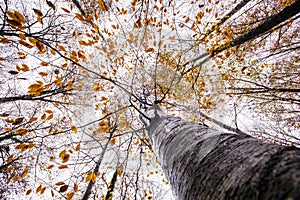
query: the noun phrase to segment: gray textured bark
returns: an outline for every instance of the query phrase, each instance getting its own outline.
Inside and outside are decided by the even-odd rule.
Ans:
[[[224,133],[207,127],[200,124],[189,123],[178,118],[166,115],[157,107],[152,107],[148,113],[151,117],[151,121],[147,128],[156,154],[171,185],[174,195],[180,200],[223,199],[300,199],[300,149],[293,147],[287,147],[274,144],[270,144],[246,135],[242,135],[231,133]]]

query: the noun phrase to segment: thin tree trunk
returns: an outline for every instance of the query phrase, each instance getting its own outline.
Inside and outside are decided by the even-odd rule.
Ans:
[[[174,194],[178,200],[223,199],[300,199],[300,149],[293,147],[287,147],[274,144],[270,144],[246,135],[242,135],[231,133],[224,133],[199,124],[189,123],[178,118],[165,115],[157,106],[150,109],[148,113],[152,117],[147,129],[157,156],[170,183]]]

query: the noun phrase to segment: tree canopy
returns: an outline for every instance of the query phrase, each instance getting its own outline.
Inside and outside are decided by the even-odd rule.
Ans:
[[[121,1],[104,0],[16,1],[5,0],[0,2],[0,64],[1,70],[0,89],[0,181],[0,198],[7,199],[13,197],[49,199],[89,199],[171,199],[170,187],[153,152],[151,142],[143,122],[148,119],[146,109],[157,104],[168,114],[183,118],[188,121],[204,124],[220,130],[252,135],[264,141],[291,146],[300,144],[299,128],[300,76],[299,50],[300,38],[299,24],[300,0],[257,1],[241,0],[231,0],[224,2],[213,0],[176,1],[172,0],[143,0]]]

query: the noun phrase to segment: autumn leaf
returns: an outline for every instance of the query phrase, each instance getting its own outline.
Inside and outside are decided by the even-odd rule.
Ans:
[[[75,191],[73,192],[78,192],[78,186],[75,182],[74,185],[73,189]]]
[[[141,19],[140,18],[135,22],[134,23],[134,28],[141,28],[142,26]]]
[[[23,179],[24,178],[25,178],[28,173],[28,167],[26,167],[22,173],[20,177]]]
[[[66,184],[62,181],[58,181],[60,182],[55,183],[55,185],[60,186],[60,185],[64,185]]]
[[[59,169],[63,169],[68,168],[68,165],[61,165],[57,168]]]
[[[29,131],[27,129],[21,128],[17,130],[16,129],[16,134],[19,135],[23,136],[27,134],[26,133]]]
[[[71,126],[71,130],[76,133],[78,132],[78,130],[76,126]]]
[[[28,195],[33,191],[30,189],[26,191],[26,195]]]
[[[109,142],[109,144],[113,146],[114,145],[116,144],[116,138],[112,138]]]
[[[24,119],[23,117],[21,118],[19,118],[15,119],[13,123],[11,124],[15,125],[18,125],[22,123]]]
[[[75,150],[78,151],[80,150],[80,144],[81,143],[77,144]]]
[[[47,76],[48,74],[44,72],[39,72],[39,75],[42,76]]]
[[[67,200],[70,200],[74,197],[75,193],[73,192],[69,192],[71,193],[66,194]]]
[[[103,11],[108,11],[108,9],[104,1],[102,0],[98,0],[98,4],[99,8]]]
[[[64,12],[69,13],[71,12],[67,9],[62,7],[63,8],[61,8]]]
[[[59,192],[63,192],[62,193],[66,191],[67,191],[68,187],[68,185],[64,185],[60,187]]]
[[[75,17],[81,21],[84,22],[85,21],[84,17],[80,14],[79,13],[75,13]]]
[[[13,75],[16,75],[20,72],[17,71],[11,70],[7,72],[11,74]]]
[[[43,15],[42,11],[37,9],[33,8],[35,14],[41,17],[43,16]]]

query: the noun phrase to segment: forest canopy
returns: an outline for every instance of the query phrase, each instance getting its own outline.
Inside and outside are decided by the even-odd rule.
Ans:
[[[0,2],[0,69],[0,157],[0,198],[79,199],[172,199],[169,185],[156,158],[143,121],[148,119],[146,112],[149,107],[157,105],[167,114],[182,118],[190,122],[200,123],[219,130],[251,135],[264,141],[289,146],[300,146],[299,90],[300,80],[300,31],[299,24],[300,0],[255,1],[243,0],[196,0],[192,1],[172,0],[134,0],[130,1],[110,0],[43,0],[21,1],[5,0]]]

